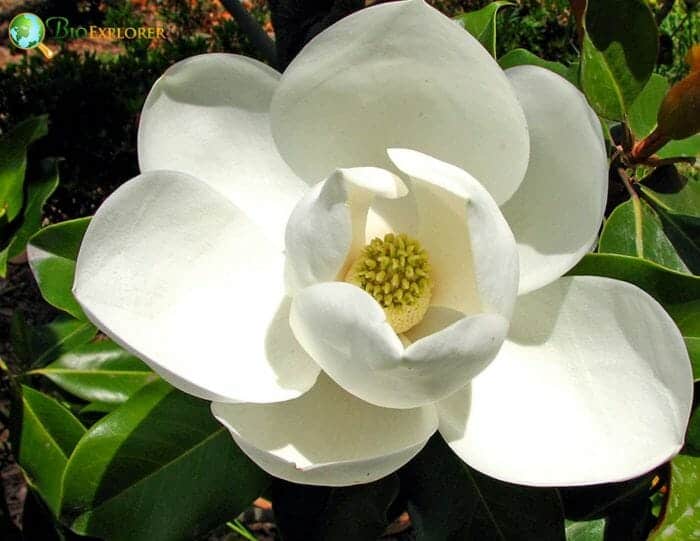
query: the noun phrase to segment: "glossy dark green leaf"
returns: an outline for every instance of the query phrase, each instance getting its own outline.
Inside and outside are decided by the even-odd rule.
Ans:
[[[684,337],[685,342],[688,350],[691,361],[693,372],[695,382],[696,381],[700,381],[700,338],[696,337]]]
[[[642,187],[643,195],[647,197],[656,205],[667,213],[672,217],[677,218],[691,225],[700,226],[700,180],[688,179],[685,185],[681,190],[670,193],[660,193],[646,186]]]
[[[65,408],[53,399],[27,386],[22,386],[23,409],[22,414],[22,429],[19,453],[19,463],[26,472],[32,484],[42,497],[54,514],[58,513],[61,496],[62,477],[69,457],[78,442],[85,432],[83,425]]]
[[[513,2],[505,1],[493,1],[482,9],[459,15],[455,19],[483,45],[492,56],[496,57],[496,17],[499,11],[502,7],[515,5]]]
[[[578,487],[566,487],[559,489],[567,518],[579,522],[586,522],[601,519],[616,512],[620,506],[635,501],[648,498],[651,493],[652,481],[658,472],[654,471],[630,480],[620,482]]]
[[[63,315],[58,317],[49,324],[32,328],[27,326],[20,312],[16,312],[13,318],[11,328],[11,339],[14,352],[24,363],[37,367],[41,367],[57,358],[62,354],[86,343],[96,336],[97,330],[92,324]]]
[[[609,253],[633,256],[648,260],[678,272],[689,273],[688,268],[676,251],[674,246],[665,234],[662,222],[654,210],[644,200],[628,200],[616,208],[606,221],[599,242],[598,253]]]
[[[628,112],[628,120],[629,126],[633,133],[638,139],[642,139],[651,133],[657,125],[657,114],[662,101],[670,86],[666,79],[662,76],[657,74],[653,74],[631,106]]]
[[[82,407],[79,412],[80,416],[85,416],[95,414],[99,415],[109,413],[115,410],[121,404],[113,403],[92,402]]]
[[[630,127],[638,140],[643,138],[650,134],[657,124],[657,115],[662,102],[670,87],[668,81],[660,75],[654,73],[642,91],[628,111],[628,119]],[[670,141],[656,153],[660,158],[683,157],[695,157],[700,155],[700,133],[685,139]]]
[[[5,277],[6,273],[7,262],[24,250],[30,237],[40,229],[42,216],[42,209],[45,203],[58,186],[58,170],[56,160],[48,159],[43,162],[41,175],[39,179],[29,184],[27,190],[27,200],[21,218],[12,223],[13,229],[7,245],[0,252],[0,277]],[[15,230],[13,224],[20,222]]]
[[[605,534],[605,538],[613,540],[622,539],[633,541],[646,541],[649,533],[657,522],[656,518],[652,512],[653,503],[651,499],[647,497],[636,501],[626,502],[618,507],[607,519]]]
[[[685,446],[682,454],[684,454],[696,457],[700,457],[700,407],[696,407],[691,417],[687,431]]]
[[[693,369],[694,378],[696,381],[700,380],[700,300],[669,306],[667,310],[678,326],[683,336],[688,349]]]
[[[578,86],[578,66],[574,66],[568,67],[561,63],[545,60],[525,49],[519,48],[510,51],[497,60],[502,69],[506,69],[517,66],[524,65],[535,65],[549,70],[563,77],[576,86]]]
[[[605,519],[594,520],[581,522],[567,521],[565,529],[567,541],[604,541],[605,523]]]
[[[66,468],[62,506],[62,517],[78,533],[119,541],[194,539],[239,513],[263,491],[270,479],[236,447],[227,430],[213,419],[207,402],[179,392],[160,379],[142,388],[124,404],[95,424],[77,446]]]
[[[75,264],[80,244],[89,223],[90,218],[81,218],[48,226],[32,237],[28,245],[29,263],[44,298],[47,302],[79,319],[87,319],[72,293],[72,289],[75,271]]]
[[[486,476],[466,466],[449,448],[439,434],[431,439],[423,450],[408,464],[399,471],[402,489],[408,499],[409,509],[419,541],[454,541],[466,539],[511,539],[564,540],[565,534],[563,510],[557,489],[525,487],[502,482]]]
[[[671,270],[649,261],[630,256],[611,254],[588,254],[567,274],[572,275],[582,275],[605,276],[629,282],[636,285],[658,300],[667,310],[673,305],[700,300],[700,277],[688,275]]]
[[[604,539],[609,540],[617,539],[644,540],[653,523],[650,497],[654,491],[654,479],[659,475],[659,469],[627,481],[590,486],[561,488],[560,491],[567,518],[585,523],[590,521],[604,521]],[[603,529],[599,522],[596,527],[591,526],[593,539],[602,539]]]
[[[335,488],[299,485],[276,479],[272,486],[272,498],[278,528],[285,540],[326,541],[346,541],[378,539],[385,530],[390,521],[389,510],[399,491],[399,477],[393,474],[374,482],[361,485]]]
[[[124,402],[145,385],[155,380],[158,376],[154,373],[141,361],[112,342],[107,340],[99,342],[87,344],[67,352],[45,367],[29,372],[33,375],[41,375],[47,377],[64,390],[88,402],[96,402],[105,405],[116,405]]]
[[[686,541],[699,538],[697,532],[700,531],[700,473],[700,458],[686,455],[679,455],[671,461],[671,478],[663,520],[656,528],[649,537],[650,540],[679,541]]]
[[[657,155],[662,158],[681,157],[696,157],[700,156],[700,134],[697,134],[688,138],[670,142],[660,149]]]
[[[667,193],[659,193],[646,186],[642,186],[642,195],[651,205],[658,215],[663,225],[665,233],[677,252],[691,272],[697,275],[700,274],[700,181],[692,180],[687,180],[684,186],[678,191],[671,190]]]
[[[581,71],[581,85],[589,101],[598,114],[610,120],[623,120],[650,77],[656,62],[658,49],[658,32],[654,18],[647,4],[642,0],[588,0],[585,18],[585,28],[586,32],[583,43]]]
[[[48,115],[42,115],[29,118],[19,124],[4,137],[0,141],[0,207],[3,211],[4,219],[10,223],[21,211],[23,204],[23,186],[27,163],[27,148],[30,144],[48,133]]]

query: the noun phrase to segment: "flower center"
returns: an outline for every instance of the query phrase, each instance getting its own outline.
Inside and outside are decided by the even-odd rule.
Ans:
[[[420,322],[427,311],[432,293],[431,271],[427,254],[418,241],[403,234],[386,234],[383,239],[375,238],[362,250],[361,254],[352,264],[345,277],[346,281],[360,287],[373,296],[384,309],[389,323],[397,333],[405,332]]]

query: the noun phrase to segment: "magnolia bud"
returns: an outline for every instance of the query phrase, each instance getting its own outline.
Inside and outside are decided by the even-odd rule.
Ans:
[[[658,129],[662,134],[671,139],[684,139],[700,132],[700,44],[696,44],[689,52],[686,59],[691,69],[690,74],[672,87],[667,94],[662,103],[657,117]]]

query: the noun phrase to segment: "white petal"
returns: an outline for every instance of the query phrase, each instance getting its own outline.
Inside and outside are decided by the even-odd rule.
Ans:
[[[454,451],[471,466],[495,478],[521,484],[541,486],[571,486],[621,481],[643,474],[672,457],[681,448],[690,411],[693,389],[690,362],[679,330],[657,302],[641,290],[627,283],[600,277],[566,277],[519,299],[507,341],[495,360],[471,384],[471,397],[469,387],[440,403],[441,432]]]
[[[342,272],[348,259],[354,259],[365,244],[365,233],[368,209],[375,196],[386,198],[397,198],[405,195],[407,190],[401,179],[392,173],[378,168],[367,167],[348,169],[338,169],[325,181],[314,186],[301,200],[292,212],[286,229],[285,240],[287,260],[286,277],[289,291],[294,292],[318,282],[336,280]]]
[[[495,202],[481,184],[465,171],[418,152],[405,149],[391,149],[387,152],[397,168],[413,179],[412,192],[415,198],[419,220],[418,239],[429,254],[435,285],[431,304],[455,309],[465,314],[474,314],[482,312],[496,312],[508,319],[512,313],[518,290],[518,254],[513,234]]]
[[[279,73],[259,62],[246,57],[228,54],[207,54],[189,58],[173,65],[155,83],[146,100],[139,125],[138,150],[141,172],[162,169],[182,171],[203,180],[230,199],[266,232],[282,242],[285,223],[291,210],[307,188],[292,172],[278,154],[270,133],[269,108],[272,96],[279,83]]]
[[[291,327],[298,341],[330,377],[350,393],[372,404],[390,408],[411,408],[426,405],[445,397],[462,387],[494,358],[506,334],[508,321],[498,314],[481,314],[465,317],[459,314],[454,322],[438,331],[419,339],[406,348],[386,320],[385,312],[368,293],[356,286],[341,282],[327,282],[308,287],[294,297],[290,317]]]
[[[530,132],[530,162],[525,178],[516,193],[501,209],[516,237],[520,255],[520,293],[527,293],[554,281],[573,267],[594,244],[601,224],[606,203],[608,186],[607,157],[603,142],[600,124],[581,92],[566,80],[550,71],[536,66],[518,66],[506,71],[525,112]]]
[[[288,322],[290,300],[285,298],[283,275],[284,256],[239,209],[203,182],[183,173],[156,171],[143,174],[121,186],[98,210],[91,222],[82,243],[77,262],[74,294],[90,319],[109,336],[145,361],[169,382],[184,391],[206,399],[270,402],[295,398],[313,386],[319,370],[293,337]]]
[[[306,46],[285,71],[271,106],[273,134],[280,152],[297,174],[306,180],[319,181],[337,167],[372,166],[389,167],[385,148],[396,147],[413,148],[463,168],[480,180],[500,205],[515,192],[526,170],[528,155],[528,134],[523,112],[502,70],[476,39],[452,21],[420,0],[386,3],[359,11],[343,19],[316,37]]]
[[[266,405],[212,403],[212,410],[215,417],[230,430],[236,442],[247,455],[263,469],[274,476],[293,482],[312,485],[343,486],[371,482],[390,474],[406,463],[420,451],[437,427],[437,416],[433,405],[407,410],[386,409],[370,405],[344,391],[322,374],[313,388],[300,398],[282,403]]]

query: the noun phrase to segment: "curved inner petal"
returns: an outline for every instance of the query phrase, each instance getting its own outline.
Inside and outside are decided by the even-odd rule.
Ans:
[[[349,392],[370,403],[389,408],[411,408],[428,404],[445,397],[462,387],[494,358],[507,332],[508,321],[499,314],[480,314],[452,319],[432,316],[413,336],[418,340],[406,348],[387,321],[386,314],[379,305],[367,292],[351,284],[340,282],[325,282],[308,287],[294,297],[290,314],[290,324],[295,336],[305,349],[332,379]],[[442,323],[448,326],[427,335],[420,334]]]
[[[286,254],[286,278],[288,290],[294,292],[315,283],[342,278],[353,259],[357,257],[365,243],[368,208],[376,196],[389,199],[403,197],[407,191],[402,181],[394,174],[380,168],[365,167],[337,170],[327,179],[313,187],[301,200],[294,209],[287,224],[285,236]]]
[[[529,143],[524,114],[502,70],[477,40],[462,28],[421,0],[385,3],[361,10],[337,23],[317,36],[306,46],[285,71],[271,106],[272,131],[279,151],[295,172],[307,181],[321,180],[336,168],[368,165],[391,167],[384,150],[391,147],[413,148],[462,167],[481,180],[497,202],[502,203],[514,193],[521,181],[527,166]]]
[[[544,486],[569,486],[621,481],[643,474],[669,459],[681,448],[692,402],[692,375],[688,355],[680,332],[658,303],[641,290],[625,282],[599,277],[566,277],[519,299],[508,338],[496,359],[469,386],[438,404],[442,434],[455,452],[471,466],[491,476],[513,483]]]
[[[338,486],[370,482],[393,472],[417,454],[437,428],[437,417],[433,405],[415,409],[390,409],[373,406],[344,391],[325,375],[321,375],[312,389],[300,398],[282,403],[265,405],[213,403],[212,410],[217,419],[229,429],[239,446],[260,466],[273,475],[296,483]]]
[[[467,315],[494,311],[509,319],[514,306],[518,284],[518,257],[514,238],[496,203],[480,183],[463,170],[416,151],[405,149],[389,149],[388,154],[398,169],[410,177],[418,215],[418,231],[416,236],[428,252],[433,270],[435,287],[431,304],[453,309]]]
[[[189,58],[171,66],[154,85],[147,98],[141,115],[138,137],[138,152],[141,171],[165,169],[188,173],[207,183],[232,201],[272,238],[282,242],[285,223],[293,207],[308,188],[289,168],[279,155],[271,136],[268,113],[273,94],[278,86],[280,74],[265,65],[248,57],[226,54],[208,54]]]
[[[206,184],[182,173],[158,171],[144,174],[119,187],[97,211],[84,237],[77,261],[74,294],[92,321],[111,338],[144,360],[169,382],[188,393],[208,399],[260,402],[272,402],[297,397],[313,385],[320,370],[291,334],[288,319],[290,302],[285,296],[282,272],[284,255],[245,214]]]
[[[516,237],[520,258],[520,293],[527,293],[554,281],[573,267],[594,244],[603,218],[608,189],[607,156],[603,141],[600,123],[581,92],[564,79],[548,70],[534,66],[519,66],[506,71],[526,114],[531,140],[530,161],[525,178],[516,193],[501,209]]]

